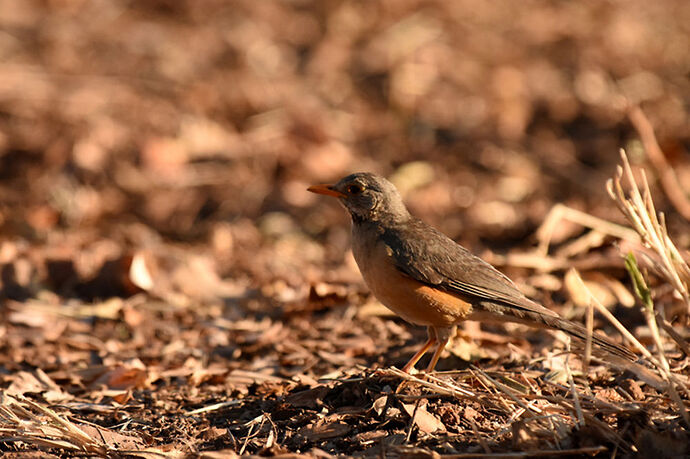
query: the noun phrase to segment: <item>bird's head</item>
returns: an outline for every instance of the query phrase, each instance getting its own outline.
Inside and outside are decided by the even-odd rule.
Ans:
[[[346,176],[333,185],[316,185],[309,187],[308,191],[338,198],[349,212],[354,222],[389,220],[399,220],[408,218],[409,214],[398,191],[393,184],[383,177],[368,172],[360,172]]]

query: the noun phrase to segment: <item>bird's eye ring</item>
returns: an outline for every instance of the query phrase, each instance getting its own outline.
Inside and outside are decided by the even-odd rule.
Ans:
[[[364,190],[363,186],[356,184],[352,184],[354,185],[349,185],[346,190],[348,194],[355,195],[360,193]]]

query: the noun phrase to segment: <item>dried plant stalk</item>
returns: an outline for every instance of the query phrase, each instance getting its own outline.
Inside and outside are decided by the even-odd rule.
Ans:
[[[670,398],[676,405],[680,414],[688,427],[690,424],[690,417],[685,406],[678,393],[676,386],[680,387],[687,395],[689,391],[684,382],[671,372],[668,362],[664,354],[654,314],[646,314],[650,329],[658,331],[653,336],[660,355],[660,359],[654,358],[650,352],[602,305],[586,286],[582,281],[578,273],[574,271],[582,287],[588,294],[591,303],[605,317],[631,342],[637,347],[648,360],[656,366],[660,375],[664,381],[657,388],[666,390]],[[635,374],[639,377],[643,376],[640,372],[643,368],[632,362],[622,362],[624,367]],[[635,285],[636,292],[641,286]],[[647,383],[652,383],[648,379]]]
[[[620,153],[624,167],[619,166],[616,176],[607,182],[607,190],[610,196],[640,236],[644,245],[656,252],[660,259],[657,268],[668,281],[686,304],[686,311],[690,312],[690,295],[688,291],[688,285],[690,285],[690,269],[678,250],[668,235],[663,212],[658,216],[652,200],[646,176],[642,170],[642,194],[634,177],[625,151],[621,149]],[[624,175],[630,186],[629,197],[627,197],[621,185],[621,180]]]
[[[110,452],[107,446],[94,441],[90,436],[82,431],[78,426],[49,409],[21,396],[13,397],[6,394],[0,394],[0,435],[8,435],[2,441],[19,441],[45,448],[58,448],[68,451],[88,453],[97,456],[106,457]]]
[[[666,159],[662,151],[656,138],[652,124],[639,106],[633,106],[628,113],[628,117],[640,136],[643,145],[651,164],[660,180],[663,189],[670,201],[676,209],[685,219],[690,221],[690,201],[683,190],[673,169]]]
[[[0,442],[21,442],[42,449],[59,449],[68,455],[111,458],[112,457],[131,457],[152,458],[156,457],[174,459],[178,459],[185,456],[182,452],[175,450],[164,450],[156,448],[145,448],[133,450],[121,449],[115,444],[107,444],[102,435],[100,439],[94,438],[85,432],[75,423],[47,407],[20,395],[11,396],[0,391]]]
[[[688,292],[690,281],[690,269],[668,234],[663,213],[657,214],[644,170],[641,171],[642,191],[634,177],[625,150],[620,150],[623,167],[619,166],[616,176],[607,182],[607,192],[640,236],[644,246],[654,251],[660,260],[655,266],[686,304],[686,317],[690,307],[690,296]],[[630,274],[635,292],[644,304],[643,310],[657,350],[658,359],[649,359],[660,369],[659,373],[667,383],[667,392],[676,405],[686,425],[690,426],[690,416],[676,389],[677,386],[687,394],[689,392],[687,386],[671,372],[670,366],[664,352],[652,296],[644,278],[638,267],[636,257],[630,252],[625,259],[627,269]],[[627,197],[620,183],[624,175],[630,187]]]

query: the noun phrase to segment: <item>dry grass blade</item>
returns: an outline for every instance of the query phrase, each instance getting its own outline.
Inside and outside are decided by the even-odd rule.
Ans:
[[[581,289],[588,294],[590,300],[590,304],[597,308],[598,311],[607,318],[612,325],[626,338],[632,343],[633,343],[638,350],[649,359],[655,359],[649,352],[630,331],[617,320],[610,311],[603,306],[591,292],[582,279],[578,271],[573,268],[569,271],[573,274],[573,278],[577,281]]]
[[[655,382],[649,379],[645,373],[645,369],[636,363],[631,362],[617,361],[616,364],[619,364],[659,390],[666,390],[670,398],[677,406],[680,414],[688,426],[690,426],[690,418],[688,415],[687,410],[678,393],[675,386],[680,386],[687,395],[688,389],[685,384],[672,373],[665,358],[661,361],[657,359],[614,317],[596,298],[588,289],[577,272],[575,273],[582,284],[582,288],[587,291],[593,304],[601,314],[605,316],[627,339],[635,345],[646,358],[656,366],[664,381]],[[658,341],[656,346],[662,346]]]
[[[580,402],[580,398],[572,376],[572,372],[568,363],[567,358],[565,367],[566,369],[574,406],[576,413],[579,426],[584,426],[585,422],[582,409]]]
[[[49,417],[58,427],[63,429],[68,433],[70,437],[83,444],[87,444],[92,442],[92,438],[73,423],[61,417],[53,411],[28,399],[22,400],[35,410]]]
[[[593,305],[591,301],[588,304],[586,314],[586,323],[585,325],[587,333],[585,343],[583,363],[583,372],[586,378],[588,372],[592,354],[592,347],[593,325]],[[580,278],[580,282],[582,281]]]
[[[551,208],[544,221],[537,231],[537,239],[540,241],[536,252],[544,256],[547,255],[552,236],[558,224],[564,219],[596,231],[603,234],[607,234],[621,239],[625,239],[633,241],[639,241],[639,237],[636,232],[624,226],[613,223],[594,216],[573,208],[558,203]]]
[[[663,214],[657,214],[643,169],[642,172],[642,194],[633,174],[625,150],[620,151],[623,167],[619,167],[616,177],[607,182],[608,193],[631,224],[640,235],[645,246],[655,251],[661,261],[657,266],[660,272],[683,300],[686,305],[686,317],[690,307],[690,297],[687,286],[690,282],[690,269],[669,237]],[[670,371],[670,367],[664,353],[651,295],[633,254],[629,254],[626,259],[626,267],[630,273],[636,292],[645,304],[644,312],[659,354],[659,360],[653,359],[649,353],[644,354],[659,368],[661,376],[665,379],[668,393],[676,405],[686,425],[690,426],[690,416],[675,387],[680,387],[686,394],[690,393],[687,386],[675,375]],[[629,199],[624,192],[621,183],[624,174],[630,186]],[[682,350],[688,348],[681,345]]]
[[[643,366],[633,362],[628,362],[611,356],[615,364],[632,372],[639,378],[657,389],[662,391],[669,390],[670,398],[674,400],[678,406],[681,414],[685,418],[687,415],[686,410],[671,382],[682,388],[687,394],[687,389],[684,383],[677,378],[674,374],[667,370],[662,363],[658,360],[635,338],[633,334],[624,327],[596,298],[583,283],[581,287],[587,291],[593,304],[602,315],[608,319],[610,323],[616,327],[629,341],[635,345],[646,358],[656,366],[663,379],[660,379]],[[580,274],[574,271],[578,278]]]
[[[95,441],[74,424],[46,407],[40,405],[21,396],[13,397],[2,393],[0,400],[1,409],[0,414],[0,432],[8,436],[2,441],[20,441],[43,448],[58,448],[70,451],[78,451],[106,457],[109,452],[108,447]]]
[[[581,288],[588,293],[591,303],[597,310],[601,314],[630,342],[651,362],[656,366],[663,371],[664,367],[634,335],[605,307],[598,300],[585,285],[577,271],[573,268],[572,271],[581,284]],[[610,356],[610,358],[615,360],[615,364],[620,366],[634,373],[656,388],[661,389],[659,382],[650,380],[646,375],[640,372],[646,369],[633,362],[629,362],[616,358],[616,356]]]
[[[172,458],[183,457],[182,453],[176,450],[166,451],[154,448],[144,448],[139,450],[123,449],[107,444],[106,437],[110,438],[111,431],[99,427],[100,438],[95,435],[90,435],[76,424],[48,408],[26,398],[22,396],[11,396],[0,392],[0,442],[21,442],[42,449],[59,449],[66,453],[83,454],[102,457],[128,456],[145,458],[160,457]]]
[[[515,403],[522,408],[529,417],[534,417],[538,414],[542,414],[542,410],[536,407],[528,405],[518,398],[519,394],[514,391],[506,385],[499,382],[490,376],[484,371],[472,364],[471,368],[478,373],[488,382],[501,392],[506,395]]]
[[[187,412],[186,415],[189,416],[215,411],[229,406],[233,406],[241,404],[243,402],[240,400],[228,400],[230,401],[216,403],[211,405],[206,406]]]
[[[690,356],[690,347],[685,339],[673,328],[672,324],[657,312],[655,312],[655,317],[657,322],[668,334],[677,344],[686,356]]]
[[[399,377],[404,380],[414,382],[431,389],[442,395],[449,395],[461,398],[471,398],[476,397],[476,394],[468,390],[458,387],[460,386],[445,384],[441,385],[442,381],[429,375],[426,376],[432,381],[427,381],[404,372],[396,368],[391,368],[389,369],[381,370],[379,374],[386,375],[393,375]]]
[[[624,408],[614,403],[610,403],[597,397],[583,393],[580,395],[583,402],[586,402],[586,405],[593,407],[599,413],[620,413],[628,411],[637,412],[637,410],[628,407]],[[545,379],[544,383],[554,387],[566,393],[569,389],[562,385]],[[562,403],[566,400],[562,397],[554,396],[544,396],[544,399],[554,403]]]
[[[610,196],[641,237],[644,245],[654,250],[661,260],[659,267],[661,273],[673,287],[683,300],[690,312],[690,296],[688,292],[688,286],[690,282],[690,269],[668,235],[665,225],[663,214],[658,218],[654,205],[644,171],[642,171],[643,196],[633,174],[625,150],[620,151],[623,167],[619,169],[615,177],[607,182],[607,189]],[[623,190],[621,182],[624,175],[630,186],[629,199]]]
[[[686,425],[690,426],[690,417],[685,406],[676,390],[674,384],[678,385],[688,393],[688,389],[685,384],[677,379],[671,372],[670,366],[664,352],[654,310],[654,306],[650,291],[637,265],[634,255],[631,252],[626,258],[626,267],[629,271],[637,294],[645,302],[644,312],[656,346],[661,364],[662,374],[668,381],[668,390],[670,397],[678,407]]]
[[[660,179],[663,188],[670,201],[676,209],[686,220],[690,220],[690,202],[680,185],[673,169],[666,159],[658,143],[651,123],[639,106],[634,106],[629,111],[628,116],[631,122],[638,133],[646,151],[651,163]]]
[[[474,396],[473,392],[467,389],[463,388],[452,382],[452,380],[444,380],[437,378],[431,374],[427,374],[426,377],[430,382],[437,384],[442,387],[444,387],[459,394],[463,394],[469,397]]]

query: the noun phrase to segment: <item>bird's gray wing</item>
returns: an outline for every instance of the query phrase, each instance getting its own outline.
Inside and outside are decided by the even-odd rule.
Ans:
[[[423,283],[462,295],[475,304],[486,302],[499,303],[542,314],[556,315],[554,312],[526,298],[506,276],[472,253],[432,227],[414,218],[403,225],[388,227],[381,236],[382,240],[391,250],[395,265],[401,272]]]
[[[474,305],[473,318],[512,320],[561,330],[581,340],[586,340],[591,334],[581,325],[560,317],[554,312],[526,298],[508,278],[490,265],[433,228],[416,219],[406,224],[388,227],[380,236],[385,244],[390,248],[395,265],[402,273],[428,285],[434,286],[459,295]],[[635,355],[626,348],[615,343],[600,334],[594,333],[591,337],[594,344],[608,352],[635,361]]]

